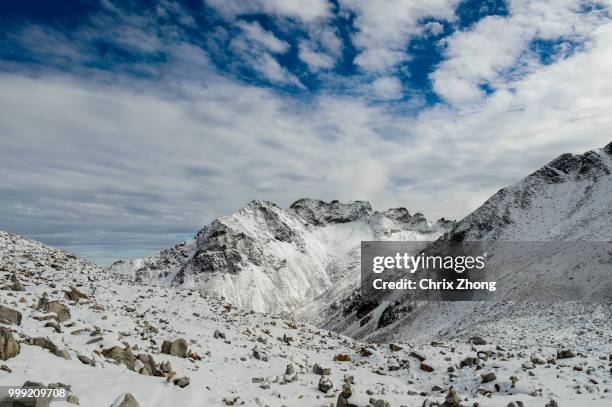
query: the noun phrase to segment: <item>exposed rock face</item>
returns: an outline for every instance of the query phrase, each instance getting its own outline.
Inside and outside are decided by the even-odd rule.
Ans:
[[[14,338],[12,334],[11,330],[5,327],[0,327],[0,360],[6,360],[16,356],[20,351],[20,346],[18,342]]]
[[[188,346],[186,341],[181,338],[176,339],[164,341],[161,348],[162,353],[183,358],[187,357]]]
[[[368,202],[360,201],[346,203],[301,199],[285,210],[270,202],[256,200],[234,213],[217,219],[200,230],[195,238],[145,259],[117,263],[110,268],[112,272],[124,275],[128,273],[135,275],[136,280],[167,283],[187,287],[194,286],[223,296],[232,304],[240,308],[263,312],[288,312],[308,303],[326,293],[340,277],[352,282],[358,271],[353,265],[358,262],[360,242],[364,240],[387,239],[412,239],[427,235],[433,240],[451,227],[445,222],[432,223],[419,213],[412,215],[404,207],[382,212],[375,212]],[[348,270],[343,266],[347,262],[353,263]],[[320,315],[319,310],[313,310],[312,315]],[[337,293],[329,296],[337,297]]]
[[[1,323],[17,325],[21,325],[22,318],[22,314],[18,311],[8,307],[0,305],[0,321]]]
[[[578,155],[564,154],[515,184],[502,189],[486,201],[483,205],[454,225],[441,239],[453,241],[483,241],[487,246],[487,251],[496,255],[498,260],[510,256],[503,252],[505,242],[608,241],[612,240],[612,157],[609,144],[603,148]],[[460,306],[441,302],[437,304],[408,301],[398,293],[389,293],[383,298],[373,300],[362,296],[358,289],[336,302],[337,312],[327,316],[323,326],[358,338],[367,338],[378,341],[392,340],[395,332],[411,332],[415,330],[424,336],[447,335],[458,327],[473,323],[471,313],[483,320],[502,317],[500,307],[484,304],[480,307],[474,302]],[[568,253],[555,268],[556,277],[548,277],[552,281],[570,281],[567,276],[584,281],[600,281],[600,284],[584,283],[583,300],[610,296],[612,286],[600,276],[604,260],[583,253],[584,260]],[[518,298],[533,298],[540,302],[546,292],[535,287],[534,273],[513,273],[508,274],[517,280],[514,295]],[[554,262],[554,255],[543,249],[532,256],[541,262],[532,267],[544,266],[550,260]],[[593,267],[588,267],[590,274],[571,275],[574,264],[578,264],[593,262]],[[517,301],[513,307],[505,307],[503,317],[507,318],[514,313],[522,312],[522,303]],[[496,270],[487,269],[487,278],[493,282],[505,273],[501,267]],[[407,219],[402,210],[393,210],[392,216],[398,219]],[[510,290],[500,289],[498,300],[503,301],[502,295],[510,294]],[[445,314],[452,314],[451,318],[440,318]]]
[[[373,214],[372,208],[369,202],[363,201],[355,201],[348,204],[343,204],[336,200],[329,202],[311,199],[301,199],[291,204],[290,209],[303,219],[313,225],[323,225],[331,223],[346,223],[367,218]]]
[[[602,149],[587,152],[581,155],[563,154],[546,165],[512,186],[502,189],[490,198],[480,207],[458,223],[448,234],[448,240],[474,240],[497,239],[533,241],[544,240],[603,240],[612,238],[612,209],[609,201],[612,167],[612,156],[608,145]]]

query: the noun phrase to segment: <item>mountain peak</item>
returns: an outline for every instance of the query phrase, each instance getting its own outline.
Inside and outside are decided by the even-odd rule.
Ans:
[[[330,223],[346,223],[358,220],[364,220],[369,218],[374,213],[371,204],[367,201],[354,201],[347,203],[342,203],[336,199],[329,202],[308,198],[304,198],[295,202],[290,206],[290,210],[303,219],[314,225],[322,225]]]

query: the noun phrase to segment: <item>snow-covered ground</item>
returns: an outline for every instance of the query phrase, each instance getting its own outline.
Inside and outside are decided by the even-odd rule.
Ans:
[[[525,309],[525,329],[508,326],[504,320],[481,322],[463,328],[454,339],[431,342],[432,337],[384,344],[366,343],[280,316],[247,312],[231,306],[224,299],[189,288],[135,283],[32,241],[2,232],[0,239],[2,277],[12,288],[0,290],[0,304],[21,313],[21,324],[4,324],[20,344],[20,353],[1,362],[0,386],[18,386],[29,380],[47,385],[59,382],[69,386],[81,405],[89,407],[107,407],[124,393],[131,393],[142,407],[239,405],[254,406],[335,406],[344,382],[350,382],[352,395],[348,400],[352,405],[433,406],[443,402],[450,387],[456,389],[464,406],[504,406],[521,401],[527,406],[543,406],[553,399],[562,406],[609,406],[612,401],[611,367],[612,355],[610,315],[594,308],[581,320],[566,320],[563,305],[551,307],[547,315],[532,315]],[[170,362],[172,374],[152,376],[136,373],[145,365],[130,359],[139,355],[152,355],[156,370],[162,371],[162,362]],[[182,337],[186,342],[189,356],[185,358],[161,353],[163,341]],[[70,316],[62,315],[56,329],[49,323],[56,314],[43,311],[40,298],[66,305]],[[319,390],[321,376],[313,371],[315,364],[330,369],[329,379],[334,386],[326,392]],[[88,297],[75,302],[65,296],[73,286]],[[174,379],[189,377],[189,383],[184,389],[174,384]],[[487,344],[470,343],[470,337],[480,335]],[[28,343],[36,343],[53,349],[49,342],[57,347],[56,353]],[[558,358],[557,351],[571,351],[570,358]],[[50,406],[70,406],[68,402],[53,402]],[[334,361],[338,355],[348,356],[349,361]],[[290,363],[296,374],[284,375]],[[29,338],[49,338],[45,342]],[[107,351],[117,346],[113,355]]]

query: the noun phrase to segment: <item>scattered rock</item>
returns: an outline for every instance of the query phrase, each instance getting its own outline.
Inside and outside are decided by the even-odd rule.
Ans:
[[[70,291],[65,291],[65,298],[71,301],[77,302],[78,303],[80,299],[88,299],[88,296],[80,291],[74,287],[70,287]]]
[[[333,388],[333,384],[331,381],[330,377],[326,375],[322,376],[319,381],[318,388],[321,392],[322,392],[326,393],[332,389]]]
[[[337,354],[334,358],[335,361],[342,362],[349,362],[352,360],[350,356],[346,354]]]
[[[487,344],[486,340],[479,336],[474,336],[470,338],[470,342],[475,345],[485,345]]]
[[[17,325],[17,326],[21,325],[22,318],[22,314],[18,311],[8,307],[0,305],[0,323]]]
[[[0,327],[0,360],[7,360],[14,357],[20,353],[20,346],[18,342],[14,339],[12,333],[10,329],[5,327]]]
[[[189,377],[185,377],[187,376],[175,379],[174,380],[174,384],[179,387],[182,388],[186,387],[190,384],[190,380]]]
[[[315,363],[315,364],[313,367],[313,373],[323,376],[327,376],[331,375],[331,368],[324,368]]]
[[[129,346],[124,349],[117,346],[107,349],[103,350],[102,353],[106,358],[114,360],[120,364],[124,364],[129,370],[134,370],[135,362],[135,358]]]
[[[188,346],[186,341],[182,338],[178,338],[173,340],[165,340],[162,345],[161,351],[162,353],[183,358],[187,358],[187,348]]]
[[[496,380],[497,378],[494,372],[488,372],[490,373],[481,374],[482,383],[487,383]]]
[[[424,362],[423,361],[420,365],[420,369],[427,372],[433,372],[435,369],[433,367],[429,365]]]

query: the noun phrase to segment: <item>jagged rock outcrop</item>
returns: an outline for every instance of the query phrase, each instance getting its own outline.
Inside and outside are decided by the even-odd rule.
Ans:
[[[336,201],[327,202],[311,199],[300,199],[285,210],[270,202],[258,200],[251,202],[235,213],[218,218],[200,230],[193,239],[145,259],[115,263],[110,270],[123,276],[132,272],[137,281],[172,284],[187,287],[196,287],[225,297],[230,303],[244,309],[266,312],[291,311],[322,296],[338,297],[337,293],[327,292],[340,278],[347,282],[339,285],[344,289],[349,283],[355,289],[358,268],[354,267],[359,258],[359,245],[362,240],[436,238],[452,226],[447,221],[429,222],[420,212],[412,215],[404,207],[382,212],[375,212],[368,202],[358,201],[347,203]],[[320,315],[319,310],[307,310],[312,315]],[[324,308],[329,308],[325,298],[321,303]],[[344,267],[349,262],[351,267]]]

